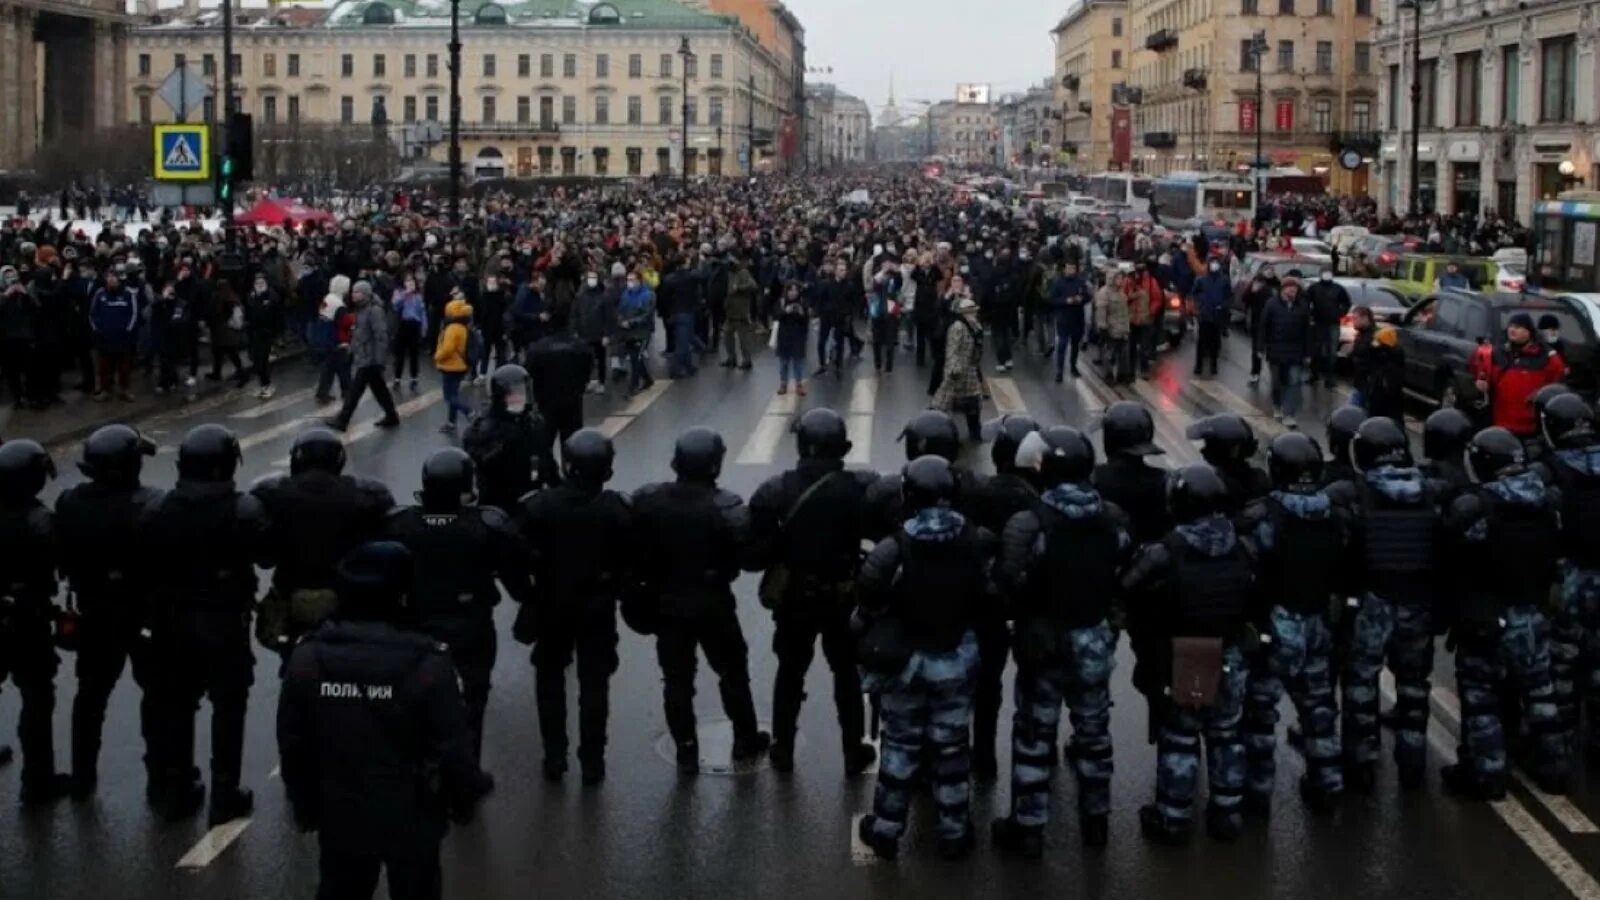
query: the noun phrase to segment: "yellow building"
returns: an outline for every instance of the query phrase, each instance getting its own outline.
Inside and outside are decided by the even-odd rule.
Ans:
[[[1127,34],[1127,0],[1080,0],[1072,5],[1052,32],[1056,47],[1054,87],[1057,110],[1062,112],[1060,161],[1087,174],[1111,169],[1111,92],[1113,84],[1128,80],[1129,46]]]
[[[1269,164],[1327,176],[1334,192],[1366,193],[1368,163],[1348,172],[1337,161],[1340,148],[1352,148],[1368,161],[1376,155],[1377,63],[1373,46],[1373,0],[1130,0],[1127,12],[1132,61],[1128,81],[1133,93],[1133,154],[1139,169],[1157,174],[1175,170],[1247,169],[1255,155],[1258,122],[1263,155]],[[1258,31],[1265,35],[1257,93],[1258,75],[1252,38]]]
[[[713,174],[784,168],[796,152],[791,114],[798,60],[773,53],[740,18],[691,8],[671,0],[527,0],[502,3],[467,0],[460,7],[462,158],[469,173],[480,176],[594,175]],[[362,140],[387,139],[404,158],[446,159],[449,112],[449,3],[445,0],[340,0],[324,14],[302,9],[241,10],[236,17],[234,69],[238,105],[256,118],[258,180],[269,180],[272,161],[334,131]],[[190,8],[183,15],[133,29],[128,59],[129,109],[136,123],[171,121],[173,114],[153,93],[176,63],[200,61],[203,77],[218,81],[221,47],[220,12]],[[214,101],[189,119],[215,118]],[[773,27],[798,25],[785,11]],[[801,35],[790,33],[787,46],[800,47]]]

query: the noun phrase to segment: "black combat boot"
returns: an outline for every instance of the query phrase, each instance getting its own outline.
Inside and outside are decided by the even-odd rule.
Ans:
[[[1269,820],[1271,812],[1271,798],[1270,794],[1248,789],[1242,794],[1240,810],[1243,815],[1250,818]]]
[[[1366,795],[1372,794],[1376,786],[1376,764],[1369,763],[1345,762],[1344,767],[1343,779],[1347,791],[1355,794]]]
[[[1042,828],[1020,826],[1013,818],[996,818],[991,825],[991,840],[996,849],[1004,853],[1025,859],[1034,860],[1041,859],[1043,852]]]
[[[1339,794],[1318,787],[1307,777],[1302,777],[1299,782],[1299,792],[1306,805],[1314,814],[1328,814],[1336,810]]]
[[[880,859],[891,861],[897,857],[898,847],[898,842],[892,839],[879,836],[871,829],[876,819],[874,815],[867,815],[860,820],[857,830],[857,836],[861,842],[871,849]]]
[[[732,748],[732,759],[736,762],[743,762],[755,759],[767,751],[772,743],[771,735],[764,731],[758,731],[753,734],[742,738],[736,738]]]
[[[606,767],[603,760],[590,760],[580,759],[582,783],[587,786],[595,786],[601,784],[606,776]]]
[[[1108,815],[1085,815],[1080,818],[1081,840],[1084,847],[1095,849],[1103,848],[1108,844],[1109,834],[1109,828]]]
[[[151,805],[159,818],[172,824],[195,816],[204,804],[206,789],[204,784],[194,777],[180,777],[173,779],[166,779],[158,786],[152,785],[158,792],[152,799]]]
[[[253,812],[253,795],[251,791],[235,787],[218,787],[212,793],[209,816],[210,827],[216,827],[231,821],[248,817]]]
[[[936,852],[941,859],[948,861],[959,861],[968,857],[977,844],[974,830],[969,823],[961,836],[953,839],[941,837],[937,843]]]
[[[552,757],[547,756],[543,762],[542,768],[543,776],[547,781],[558,782],[562,780],[568,770],[568,762],[564,756]]]
[[[1146,838],[1155,842],[1177,847],[1188,846],[1192,836],[1192,827],[1190,822],[1177,822],[1164,815],[1153,803],[1140,808],[1139,815],[1142,832]]]
[[[870,744],[860,743],[845,749],[844,754],[844,766],[847,777],[854,777],[862,774],[878,760],[877,750]]]
[[[697,775],[700,770],[698,742],[694,741],[678,742],[676,752],[676,763],[679,774],[688,776]]]
[[[1237,840],[1242,831],[1242,823],[1237,812],[1225,810],[1213,804],[1208,804],[1205,816],[1207,833],[1212,839],[1226,843],[1231,843]]]
[[[33,807],[48,805],[69,795],[72,787],[71,776],[63,773],[49,773],[42,776],[29,777],[23,779],[20,795],[21,802],[24,806]]]
[[[1458,763],[1442,767],[1440,771],[1441,780],[1446,791],[1461,799],[1479,801],[1495,801],[1504,799],[1506,792],[1504,779],[1484,779],[1477,776],[1464,764]]]

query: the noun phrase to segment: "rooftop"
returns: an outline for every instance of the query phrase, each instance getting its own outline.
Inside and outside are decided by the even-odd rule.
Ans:
[[[610,27],[668,29],[720,29],[738,25],[737,18],[696,9],[675,0],[461,0],[459,10],[462,24],[469,27],[605,28]],[[241,28],[360,28],[447,27],[451,10],[450,0],[335,0],[325,7],[294,6],[282,8],[246,6],[235,10],[235,25]],[[222,16],[220,8],[208,8],[190,16],[180,9],[167,8],[148,21],[151,28],[220,28]]]

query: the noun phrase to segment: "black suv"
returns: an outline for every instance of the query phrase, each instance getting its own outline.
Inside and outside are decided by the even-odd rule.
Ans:
[[[1397,320],[1401,326],[1400,343],[1405,355],[1405,386],[1408,393],[1440,406],[1470,406],[1479,400],[1471,375],[1472,358],[1481,343],[1502,341],[1510,317],[1522,311],[1535,319],[1552,314],[1561,322],[1564,361],[1570,369],[1568,380],[1576,384],[1593,382],[1597,339],[1586,317],[1580,316],[1563,300],[1530,294],[1484,294],[1459,290],[1447,290],[1426,295]]]

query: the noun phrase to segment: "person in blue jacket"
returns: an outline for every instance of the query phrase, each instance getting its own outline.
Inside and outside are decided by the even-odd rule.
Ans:
[[[1232,287],[1220,261],[1214,259],[1208,263],[1206,273],[1194,281],[1188,294],[1195,304],[1198,327],[1197,347],[1193,375],[1200,376],[1208,363],[1211,376],[1217,375],[1222,338],[1229,314]]]
[[[134,290],[121,283],[118,272],[106,271],[104,285],[91,299],[89,316],[98,362],[99,386],[93,398],[100,401],[109,400],[115,379],[118,396],[125,401],[133,400],[130,383],[137,343],[140,314],[138,297]]]

